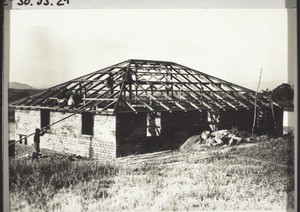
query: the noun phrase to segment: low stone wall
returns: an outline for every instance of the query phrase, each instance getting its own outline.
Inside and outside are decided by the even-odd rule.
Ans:
[[[81,132],[81,114],[76,114],[72,116],[50,127],[50,128],[45,135],[41,137],[40,147],[57,151],[63,153],[67,153],[79,155],[81,156],[95,159],[112,158],[116,157],[115,120],[115,116],[94,115],[94,135],[83,135]],[[37,127],[40,128],[40,110],[15,110],[16,126],[15,133],[17,141],[20,135],[27,135],[33,133]],[[72,115],[69,113],[50,111],[50,123],[53,123],[62,119],[67,116]],[[27,139],[29,145],[33,144],[33,136]]]

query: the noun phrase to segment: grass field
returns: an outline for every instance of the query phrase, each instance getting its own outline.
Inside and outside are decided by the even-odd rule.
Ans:
[[[294,145],[292,137],[278,138],[264,138],[249,144],[243,144],[232,147],[213,147],[206,149],[189,150],[184,152],[176,151],[158,155],[150,159],[140,156],[119,159],[109,162],[98,162],[81,159],[72,161],[65,157],[59,157],[52,153],[41,150],[50,156],[37,162],[31,162],[31,159],[19,157],[29,151],[28,147],[17,146],[17,156],[10,161],[10,198],[12,211],[88,211],[153,210],[183,211],[190,210],[281,210],[292,209],[294,204]]]

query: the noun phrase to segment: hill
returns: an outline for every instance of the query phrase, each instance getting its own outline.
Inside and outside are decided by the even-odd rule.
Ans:
[[[19,89],[9,88],[8,91],[8,102],[9,104],[13,102],[17,101],[21,99],[35,94],[42,91],[43,90],[33,89]]]
[[[14,89],[27,89],[34,90],[37,88],[34,88],[26,84],[24,84],[16,82],[9,82],[9,88]]]
[[[33,89],[19,89],[9,88],[8,91],[8,104],[10,104],[14,102],[22,99],[23,98],[33,95],[42,91],[43,90]],[[8,116],[9,122],[14,122],[14,110],[13,108],[9,108],[9,112]]]

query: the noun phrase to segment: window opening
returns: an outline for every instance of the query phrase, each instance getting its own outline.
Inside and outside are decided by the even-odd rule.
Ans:
[[[210,110],[212,111],[208,111],[208,117],[207,115],[208,120],[207,120],[212,131],[217,131],[218,129],[218,128],[220,121],[220,116],[219,111],[215,110]]]
[[[157,113],[147,113],[147,134],[146,132],[147,137],[156,136],[160,136],[161,132],[161,113],[159,112],[155,112]]]
[[[94,119],[94,117],[92,113],[82,113],[82,134],[87,135],[93,135]]]
[[[50,110],[46,109],[42,109],[41,112],[41,128],[48,126],[46,129],[49,130],[50,128],[51,127],[47,125],[50,125]]]
[[[23,141],[24,140],[24,144],[27,145],[27,138],[26,135],[19,134],[19,139],[20,141],[19,142],[21,145]],[[25,137],[25,138],[24,137]],[[24,139],[23,139],[24,138]]]

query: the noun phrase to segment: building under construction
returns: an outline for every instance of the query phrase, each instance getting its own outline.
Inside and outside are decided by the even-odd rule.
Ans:
[[[212,130],[238,128],[238,130],[252,132],[254,116],[255,122],[254,132],[258,134],[282,134],[283,109],[267,97],[248,89],[173,62],[141,60],[128,60],[47,89],[40,93],[17,102],[10,106],[15,107],[16,135],[16,140],[23,138],[29,144],[33,142],[33,138],[24,138],[36,130],[34,128],[48,128],[47,132],[42,138],[41,147],[65,153],[70,153],[97,159],[118,157],[133,154],[137,154],[177,148],[189,137],[200,133],[205,130]]]

